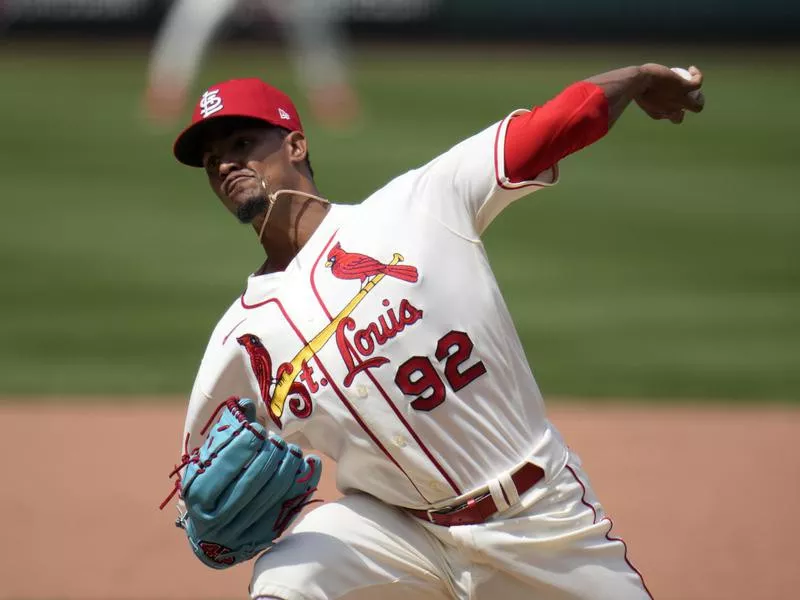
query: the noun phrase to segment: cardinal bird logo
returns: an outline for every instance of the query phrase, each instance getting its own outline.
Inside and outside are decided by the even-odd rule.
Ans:
[[[273,382],[272,373],[272,360],[270,354],[256,335],[250,334],[245,334],[237,338],[237,342],[244,347],[248,354],[250,359],[251,367],[258,383],[261,396],[266,402],[270,397],[270,387]]]
[[[218,564],[223,565],[233,565],[235,558],[234,556],[221,556],[232,552],[232,549],[226,547],[214,542],[200,541],[198,545],[202,551],[209,559]]]
[[[416,267],[407,265],[385,264],[367,255],[345,251],[338,242],[329,253],[325,266],[330,268],[333,275],[340,279],[346,280],[359,279],[362,287],[367,279],[381,274],[411,283],[418,282],[418,272]]]
[[[285,363],[279,366],[275,379],[272,375],[272,360],[269,353],[258,336],[248,333],[237,338],[237,342],[245,348],[250,359],[251,367],[258,383],[260,395],[265,404],[270,408],[272,396],[270,392],[273,383],[277,382],[284,376],[292,373],[294,369],[290,363]],[[311,414],[312,406],[310,396],[305,386],[299,382],[292,380],[287,390],[287,397],[290,393],[293,396],[289,403],[290,410],[299,418],[306,418]],[[277,426],[282,427],[280,415],[271,410],[267,410]]]

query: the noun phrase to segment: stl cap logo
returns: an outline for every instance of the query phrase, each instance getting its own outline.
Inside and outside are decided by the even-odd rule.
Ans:
[[[206,91],[202,96],[199,104],[202,117],[205,118],[217,112],[223,108],[222,98],[218,97],[219,90],[215,89]]]
[[[279,108],[278,110],[280,118],[284,120],[291,120],[290,116],[283,108]]]

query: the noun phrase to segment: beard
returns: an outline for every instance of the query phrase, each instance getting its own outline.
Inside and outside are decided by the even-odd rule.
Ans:
[[[240,223],[245,224],[252,223],[256,216],[266,211],[267,205],[267,199],[265,194],[257,194],[248,198],[237,207],[236,212],[236,216]]]

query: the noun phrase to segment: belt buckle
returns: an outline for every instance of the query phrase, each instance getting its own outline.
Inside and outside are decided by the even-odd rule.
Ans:
[[[426,509],[425,511],[427,519],[431,524],[436,524],[433,515],[435,514],[439,514],[443,515],[452,512],[458,508],[451,505],[446,506],[433,509]]]

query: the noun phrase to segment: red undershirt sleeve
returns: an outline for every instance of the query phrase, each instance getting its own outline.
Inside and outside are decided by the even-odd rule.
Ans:
[[[601,87],[587,82],[580,82],[569,86],[553,99],[531,110],[515,110],[507,117],[459,143],[421,167],[406,174],[390,185],[395,189],[406,185],[410,188],[399,196],[408,199],[408,207],[422,210],[465,239],[476,241],[499,214],[512,203],[539,190],[554,186],[559,178],[558,161],[603,137],[608,130],[608,104]],[[391,195],[395,210],[397,206],[397,192]]]
[[[540,107],[535,107],[529,112],[513,116],[509,121],[505,136],[504,153],[505,179],[510,183],[518,183],[535,180],[540,173],[554,166],[562,159],[602,138],[608,131],[608,102],[600,86],[587,82],[579,82],[569,86],[557,96]]]

